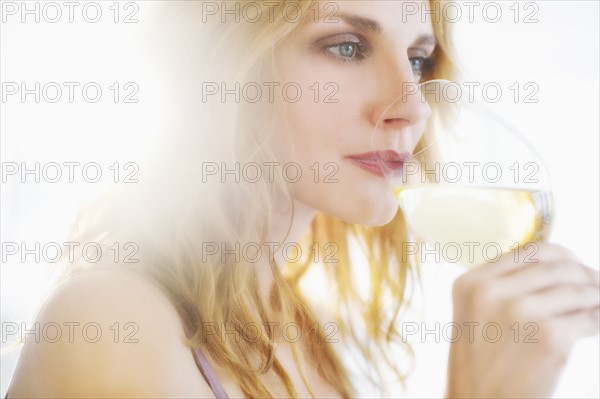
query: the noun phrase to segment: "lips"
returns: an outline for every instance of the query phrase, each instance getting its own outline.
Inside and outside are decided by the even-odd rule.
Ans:
[[[412,157],[412,153],[401,153],[391,150],[386,150],[384,151],[376,151],[360,154],[353,155],[346,157],[351,160],[358,166],[378,176],[385,176],[386,174],[397,175],[401,172],[405,163]]]

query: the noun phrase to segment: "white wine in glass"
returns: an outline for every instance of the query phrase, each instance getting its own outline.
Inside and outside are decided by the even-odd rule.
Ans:
[[[496,260],[500,254],[522,247],[531,242],[544,240],[550,229],[552,205],[552,195],[547,191],[541,191],[510,188],[486,187],[466,187],[434,184],[418,186],[403,186],[396,189],[395,193],[407,224],[415,237],[421,237],[425,242],[443,252],[444,259],[468,268]],[[525,259],[528,253],[524,251],[521,258]]]

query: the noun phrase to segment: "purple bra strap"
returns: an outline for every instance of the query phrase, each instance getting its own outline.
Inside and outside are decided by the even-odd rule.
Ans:
[[[215,395],[217,399],[229,399],[229,398],[223,387],[217,377],[214,371],[210,365],[207,359],[203,353],[200,348],[193,348],[192,351],[194,359],[204,378],[209,385]],[[192,334],[188,326],[184,322],[184,329],[187,337],[191,340]]]

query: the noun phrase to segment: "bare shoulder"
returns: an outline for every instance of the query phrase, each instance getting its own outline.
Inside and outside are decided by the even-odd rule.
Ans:
[[[175,397],[211,397],[212,393],[196,367],[190,351],[184,344],[184,331],[178,314],[166,295],[152,282],[133,271],[112,269],[86,272],[60,285],[44,304],[34,325],[27,326],[37,333],[25,335],[25,343],[9,391],[10,397]]]

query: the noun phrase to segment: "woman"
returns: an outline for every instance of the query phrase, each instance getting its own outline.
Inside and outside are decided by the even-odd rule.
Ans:
[[[25,343],[8,397],[356,397],[355,378],[340,360],[342,350],[318,321],[334,321],[340,343],[351,343],[365,355],[368,375],[376,379],[382,365],[377,359],[392,340],[401,340],[394,326],[407,292],[407,281],[417,270],[403,261],[400,244],[407,239],[401,213],[372,153],[372,132],[384,133],[398,162],[419,151],[431,107],[415,95],[396,102],[405,84],[452,76],[449,26],[440,15],[439,2],[370,1],[307,2],[259,2],[260,15],[253,2],[210,3],[184,2],[167,6],[164,17],[170,24],[154,40],[174,82],[164,108],[173,113],[173,122],[153,161],[140,170],[140,184],[121,190],[83,216],[74,234],[77,242],[99,242],[112,256],[93,264],[82,258],[67,262],[66,278],[41,309],[37,321],[43,326],[53,323],[74,328],[73,337]],[[598,276],[566,249],[555,245],[539,244],[538,264],[517,264],[510,255],[463,275],[454,285],[454,318],[457,323],[495,321],[507,329],[516,322],[536,322],[540,328],[540,344],[526,345],[505,339],[495,343],[461,340],[451,345],[447,397],[546,397],[553,390],[573,340],[598,332]],[[324,262],[336,288],[336,319],[318,307],[299,286],[300,279],[317,257]],[[367,299],[360,296],[353,279],[349,240],[356,238],[367,256],[373,288]],[[302,242],[303,257],[289,252],[298,250],[297,241]],[[91,338],[88,324],[101,333]],[[288,325],[299,333],[290,339]],[[383,309],[391,301],[392,313]],[[418,12],[406,12],[416,5]]]

